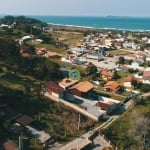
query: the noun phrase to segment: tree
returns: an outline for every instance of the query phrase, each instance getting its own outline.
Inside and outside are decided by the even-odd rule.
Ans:
[[[8,64],[12,66],[12,65],[16,64],[15,65],[20,63],[21,59],[20,53],[20,49],[17,43],[13,40],[5,38],[0,38],[0,59],[5,60]]]
[[[124,64],[125,62],[125,61],[124,57],[120,56],[122,57],[119,57],[118,63],[120,64]]]
[[[149,92],[150,90],[150,84],[142,84],[140,90],[143,92]]]
[[[86,69],[87,74],[90,75],[91,75],[97,72],[97,67],[94,65],[89,65]]]
[[[133,79],[132,81],[131,79],[131,84],[134,88],[135,89],[138,85],[138,84],[137,80]]]
[[[148,150],[146,149],[150,148],[150,118],[144,115],[140,116],[137,116],[137,112],[136,114],[135,112],[131,118],[131,128],[130,130],[132,135],[134,136],[141,142],[144,148],[144,150]]]

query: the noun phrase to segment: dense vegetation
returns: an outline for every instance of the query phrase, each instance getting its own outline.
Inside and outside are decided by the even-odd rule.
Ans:
[[[32,57],[26,58],[21,57],[20,50],[20,48],[18,44],[14,41],[10,39],[8,39],[0,38],[0,59],[6,62],[13,72],[16,71],[14,72],[18,71],[27,74],[32,75],[38,78],[39,79],[45,79],[49,80],[51,79],[55,80],[60,78],[61,76],[61,74],[59,70],[59,65],[48,60],[49,59],[38,57],[33,55]]]
[[[13,25],[15,28],[20,29],[25,32],[27,33],[31,33],[31,32],[32,27],[33,29],[33,33],[34,32],[38,34],[40,34],[40,29],[39,27],[41,27],[41,28],[47,26],[47,24],[40,21],[36,19],[30,18],[23,16],[16,16],[18,17],[10,16],[5,16],[4,18],[0,19],[0,24],[2,24]],[[37,26],[38,28],[33,28],[33,27],[36,27]]]

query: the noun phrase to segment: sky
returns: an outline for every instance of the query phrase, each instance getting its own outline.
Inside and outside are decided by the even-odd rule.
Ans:
[[[150,17],[150,7],[149,9],[150,4],[150,0],[0,0],[0,14],[15,15],[47,15],[68,16],[129,16]]]

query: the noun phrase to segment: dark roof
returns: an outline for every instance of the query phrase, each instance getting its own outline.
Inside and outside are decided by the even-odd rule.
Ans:
[[[61,87],[56,83],[52,81],[50,81],[46,83],[45,86],[46,88],[54,92],[55,93],[60,94],[64,92],[62,91],[64,91],[62,87]]]
[[[94,105],[98,107],[99,107],[103,110],[109,110],[107,109],[111,106],[109,104],[101,102],[98,102]]]
[[[35,119],[33,119],[29,116],[25,115],[21,115],[23,116],[17,118],[16,121],[16,122],[20,123],[20,124],[25,126],[30,124],[35,121],[33,120]]]
[[[5,120],[10,121],[12,121],[21,116],[23,115],[20,113],[19,113],[13,109],[9,107],[5,106],[7,107],[2,107],[1,110],[2,111],[5,113]]]

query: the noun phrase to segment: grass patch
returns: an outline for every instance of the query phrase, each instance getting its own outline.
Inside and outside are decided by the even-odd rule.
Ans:
[[[56,63],[60,65],[61,66],[70,66],[70,67],[78,69],[81,73],[84,72],[85,72],[86,68],[86,67],[81,66],[77,65],[73,65],[73,64],[61,61],[60,58],[50,58],[51,61]]]
[[[130,118],[135,111],[138,117],[139,116],[147,113],[149,113],[150,109],[149,111],[150,106],[150,102],[146,103],[140,104],[137,105],[133,108],[124,113],[119,119],[110,125],[110,127],[105,130],[104,133],[108,139],[112,141],[112,143],[113,143],[117,146],[119,150],[129,149],[130,150],[135,149],[140,150],[141,146],[139,141],[132,136],[129,131],[130,127],[131,129],[131,123],[130,125],[131,118]]]
[[[27,76],[19,74],[20,75],[13,74],[9,72],[10,73],[3,73],[3,74],[0,79],[0,83],[3,87],[12,89],[13,90],[23,91],[21,92],[25,93],[30,91],[30,89],[32,89],[37,88],[38,86],[37,82],[35,85],[35,80],[32,80],[34,79],[30,76]]]
[[[23,85],[12,82],[5,80],[0,80],[0,84],[4,87],[9,88],[15,90],[17,90],[25,92],[26,90],[25,86],[23,86]]]
[[[59,48],[52,44],[39,44],[35,46],[41,48],[42,47],[47,49],[48,51],[57,52],[61,54],[66,54],[66,52],[65,47],[59,47]]]
[[[119,78],[116,80],[121,84],[119,85],[123,85],[124,81],[124,78],[128,77],[126,76],[130,76],[132,75],[128,72],[123,73],[123,72],[118,71],[117,74]]]
[[[96,93],[97,93],[102,96],[109,98],[110,98],[123,102],[124,100],[124,98],[121,94],[120,96],[114,93],[106,92],[107,91],[97,90],[95,88]]]
[[[129,49],[121,49],[117,50],[113,50],[107,51],[111,54],[116,55],[123,55],[131,53],[130,51],[132,50]]]
[[[82,43],[79,41],[83,40],[83,36],[84,38],[83,34],[79,34],[78,32],[69,32],[63,31],[61,32],[57,32],[59,33],[54,32],[53,35],[56,39],[57,36],[59,40],[65,44],[69,45],[76,46],[77,43]]]

